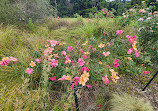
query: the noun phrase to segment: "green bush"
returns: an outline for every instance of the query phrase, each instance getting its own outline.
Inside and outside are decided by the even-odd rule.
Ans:
[[[0,5],[0,22],[2,23],[9,24],[13,24],[17,23],[21,20],[22,20],[23,15],[20,10],[16,5],[11,5],[9,1],[7,0],[1,0]]]
[[[49,11],[48,8],[50,7],[49,2],[48,0],[24,0],[26,1],[21,0],[17,1],[1,0],[0,5],[0,21],[1,23],[10,24],[20,24],[21,22],[25,22],[29,21],[29,18],[32,18],[33,22],[35,21],[39,21],[43,19],[48,15],[49,15]]]

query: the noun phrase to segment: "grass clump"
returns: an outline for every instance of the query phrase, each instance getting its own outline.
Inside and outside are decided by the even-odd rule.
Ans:
[[[113,94],[113,98],[110,100],[110,104],[111,110],[109,111],[154,111],[153,108],[148,100],[143,99],[132,96],[126,93],[122,93],[121,95]]]

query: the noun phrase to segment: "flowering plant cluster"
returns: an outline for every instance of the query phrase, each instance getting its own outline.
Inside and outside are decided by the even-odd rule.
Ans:
[[[128,57],[128,54],[132,54],[133,51],[135,51],[135,56],[139,58],[139,52],[137,48],[136,47],[136,36],[131,36],[129,35],[125,36],[129,39],[125,40],[130,42],[128,43],[132,45],[132,46],[126,53],[124,57],[120,57],[110,50],[116,44],[106,41],[106,32],[102,32],[105,36],[105,40],[104,41],[100,40],[96,41],[94,38],[92,39],[87,40],[83,43],[79,42],[81,41],[76,41],[76,46],[69,46],[66,42],[62,42],[51,40],[47,40],[43,45],[45,46],[40,50],[44,50],[42,52],[42,56],[39,58],[35,58],[33,57],[28,67],[25,72],[30,75],[31,74],[33,75],[36,68],[43,64],[43,61],[46,60],[47,62],[47,70],[49,74],[50,81],[70,81],[72,88],[79,85],[84,86],[91,87],[91,83],[95,82],[99,82],[101,81],[105,84],[109,84],[111,79],[115,84],[121,78],[118,76],[118,72],[122,65],[121,65],[124,61],[125,56],[128,60],[133,61],[131,57]],[[115,35],[122,35],[123,31],[124,30],[117,30]],[[131,46],[127,44],[127,47]],[[145,74],[147,74],[146,71]]]
[[[100,40],[94,38],[90,38],[83,42],[77,41],[76,40],[76,45],[68,45],[65,40],[65,42],[61,42],[53,40],[48,40],[44,42],[43,43],[42,41],[43,45],[40,50],[36,50],[36,52],[40,53],[41,56],[32,56],[30,62],[25,70],[25,74],[33,76],[34,75],[38,75],[43,72],[37,70],[39,70],[42,66],[43,68],[44,61],[46,61],[46,65],[49,79],[51,79],[48,81],[69,81],[73,89],[74,86],[87,86],[88,88],[92,87],[90,84],[102,81],[104,84],[108,84],[117,83],[120,78],[118,75],[120,70],[128,70],[127,66],[124,66],[124,63],[130,64],[132,65],[134,61],[132,58],[138,58],[140,55],[140,50],[139,52],[136,46],[137,40],[136,36],[126,35],[127,39],[123,40],[122,38],[118,38],[121,39],[127,43],[125,49],[124,48],[125,51],[123,56],[119,56],[117,52],[118,52],[116,47],[117,45],[117,41],[107,41],[107,32],[104,31],[103,34],[104,34],[104,38]],[[6,66],[12,61],[14,65],[17,61],[17,59],[13,57],[4,57],[0,63],[0,65],[4,66],[5,65]],[[122,36],[123,32],[123,30],[117,30],[116,32],[116,36]],[[149,73],[149,71],[142,70],[144,75]],[[134,56],[130,55],[134,52]]]
[[[158,28],[158,11],[153,11],[153,6],[146,7],[146,5],[144,1],[143,5],[137,14],[138,20],[138,26],[139,30],[138,28],[139,36],[138,38],[139,42],[141,51],[144,53],[146,52],[151,59],[152,62],[157,63],[157,55],[158,57],[156,46],[157,48],[157,40],[158,30],[157,32]]]
[[[109,11],[109,10],[105,8],[103,9],[102,10],[103,15],[105,15],[107,17],[113,18],[114,16],[114,14],[113,13],[117,11],[113,9],[111,10],[113,11]]]
[[[43,72],[37,70],[39,70],[41,66],[42,68],[45,60],[46,61],[48,76],[50,80],[48,81],[69,81],[72,87],[80,85],[81,86],[87,86],[88,88],[92,87],[90,84],[102,81],[104,84],[108,84],[117,83],[120,78],[118,75],[120,69],[127,70],[127,66],[124,66],[124,63],[133,64],[134,60],[132,58],[136,57],[137,59],[140,55],[140,50],[139,52],[136,46],[137,41],[136,36],[126,35],[127,39],[125,41],[127,42],[126,46],[124,50],[126,51],[123,56],[119,56],[114,49],[116,49],[117,41],[115,41],[115,45],[113,41],[114,40],[108,41],[106,40],[107,36],[107,32],[103,31],[104,36],[103,40],[94,39],[96,38],[91,38],[83,42],[83,43],[79,41],[76,41],[76,45],[68,45],[65,40],[65,42],[61,42],[53,40],[48,40],[44,42],[43,43],[42,41],[43,45],[40,50],[36,50],[36,52],[41,53],[40,56],[32,56],[30,62],[25,70],[25,73],[32,76],[34,75],[38,75]],[[6,66],[12,61],[14,65],[17,61],[17,59],[12,57],[4,57],[0,63],[1,66],[5,65]],[[122,36],[123,32],[123,30],[117,30],[116,32],[116,36]],[[150,72],[148,71],[143,70],[142,74],[147,74]],[[130,55],[134,52],[134,56]]]
[[[146,3],[147,2],[142,2],[142,6],[141,7],[137,7],[129,9],[129,10],[124,13],[123,12],[123,16],[121,20],[123,25],[132,24],[136,29],[137,27],[138,33],[138,43],[140,51],[144,53],[148,53],[146,55],[150,57],[152,62],[155,63],[157,62],[157,49],[156,49],[158,30],[157,32],[158,24],[158,11],[156,11],[152,5],[147,6]],[[132,51],[131,49],[129,52]],[[137,54],[137,51],[136,52]]]
[[[8,66],[10,62],[11,63],[12,61],[13,64],[17,63],[17,58],[11,57],[5,57],[1,59],[3,60],[1,61],[0,62],[0,66]]]

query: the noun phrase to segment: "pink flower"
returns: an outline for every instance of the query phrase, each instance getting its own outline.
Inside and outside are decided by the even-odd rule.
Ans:
[[[52,55],[56,58],[59,58],[58,54],[54,54]]]
[[[80,49],[81,53],[84,53],[84,50]]]
[[[48,47],[48,51],[50,55],[52,52],[53,49],[54,51],[54,48],[50,47]]]
[[[68,51],[72,51],[73,50],[72,46],[68,46],[67,52]]]
[[[90,21],[89,18],[85,19],[89,22]]]
[[[31,74],[34,70],[31,68],[27,68],[26,71],[26,73]]]
[[[106,58],[107,55],[108,57],[110,53],[109,51],[107,52],[103,52],[103,54]]]
[[[126,52],[129,54],[131,54],[133,52],[133,48],[131,48]]]
[[[97,51],[96,50],[96,48],[92,48],[93,52]]]
[[[42,62],[38,59],[36,59],[34,60],[38,63]]]
[[[83,58],[79,58],[78,60],[78,64],[81,66],[83,66],[85,64],[85,60],[84,62]]]
[[[61,51],[62,55],[66,56],[64,55],[66,55],[66,51],[62,51],[62,53]]]
[[[147,74],[151,72],[148,71],[144,71],[143,74]]]
[[[130,43],[134,44],[136,40],[135,37],[136,39],[136,35],[132,37],[130,35],[128,39],[129,43]]]
[[[48,49],[45,49],[43,53],[45,54],[43,55],[48,55],[49,51]]]
[[[59,15],[58,18],[59,19],[60,19]]]
[[[89,45],[89,49],[91,49],[91,47],[93,46]]]
[[[101,10],[104,11],[104,9]]]
[[[104,35],[106,35],[106,32],[103,32]]]
[[[135,56],[138,57],[139,57],[139,51],[137,49],[135,52]]]
[[[59,43],[57,41],[51,40],[47,40],[51,45],[53,47],[57,45]]]
[[[74,61],[75,60],[71,61],[72,65],[76,62]]]
[[[107,12],[105,11],[102,13],[105,14]]]
[[[123,32],[123,30],[117,30],[116,33],[116,35],[122,34]]]
[[[118,59],[114,61],[113,64],[116,69],[119,65],[120,66],[118,62],[120,60]]]
[[[67,76],[65,75],[63,75],[62,78],[57,79],[59,80],[65,80]]]
[[[10,56],[10,60],[11,62],[12,60],[13,64],[17,63],[17,58],[11,57]]]
[[[87,56],[85,55],[82,56],[84,57],[82,58],[87,59]]]
[[[75,84],[76,83],[71,83],[71,88],[73,91],[73,88]]]
[[[127,35],[125,36],[128,38],[129,38],[133,36]]]
[[[75,85],[77,86],[77,83],[80,82],[80,77],[76,76],[73,78],[73,80]]]
[[[50,80],[55,81],[56,81],[56,76],[52,77],[50,77]]]
[[[110,68],[110,65],[107,65],[107,68]]]
[[[51,17],[49,17],[49,20],[51,20]]]
[[[90,85],[86,85],[88,88],[92,88],[92,86]]]
[[[66,62],[65,60],[64,64],[68,64],[69,63],[70,65],[71,61],[70,59],[66,59]]]
[[[52,59],[51,62],[51,66],[54,67],[58,66],[58,60]]]
[[[68,55],[67,54],[66,59],[69,59],[70,55]]]
[[[109,84],[109,78],[108,80],[107,75],[104,76],[106,77],[102,77],[102,79],[105,84]]]
[[[0,61],[0,65],[5,66],[7,66],[10,62],[11,61],[9,57],[5,57],[1,60],[3,61]]]
[[[85,72],[84,71],[88,72],[91,71],[87,68],[89,67],[82,67],[81,72]]]

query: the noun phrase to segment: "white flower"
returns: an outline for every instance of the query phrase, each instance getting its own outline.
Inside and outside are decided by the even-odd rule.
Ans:
[[[145,19],[141,18],[139,19],[137,20],[139,21],[143,21]]]
[[[147,20],[150,20],[151,18],[152,17],[148,17]]]

